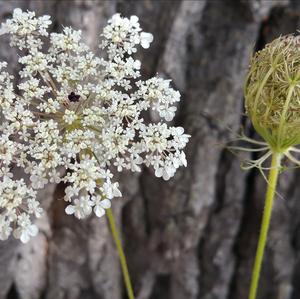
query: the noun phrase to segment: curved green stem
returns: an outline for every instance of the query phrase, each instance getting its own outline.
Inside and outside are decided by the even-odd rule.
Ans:
[[[117,249],[121,265],[124,280],[128,296],[129,299],[134,299],[134,295],[132,286],[128,269],[126,258],[123,250],[122,245],[118,231],[116,227],[115,221],[111,209],[106,209],[106,213],[110,227]]]
[[[268,184],[266,196],[265,201],[265,205],[259,239],[256,254],[255,261],[252,274],[251,285],[248,299],[256,299],[256,297],[263,258],[265,249],[270,222],[271,217],[274,198],[275,192],[276,194],[276,189],[279,171],[280,168],[281,154],[277,153],[273,153],[272,158],[272,162],[269,174]]]

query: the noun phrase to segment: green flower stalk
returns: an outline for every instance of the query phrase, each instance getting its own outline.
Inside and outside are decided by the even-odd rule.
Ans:
[[[109,223],[113,238],[115,242],[120,261],[122,271],[126,288],[128,297],[130,299],[134,299],[134,293],[131,281],[129,272],[126,258],[122,245],[118,230],[117,230],[113,214],[110,208],[107,211],[107,218]]]
[[[299,36],[289,35],[280,37],[265,46],[265,48],[255,54],[251,61],[249,70],[244,87],[245,103],[247,113],[257,133],[263,138],[265,142],[256,141],[241,135],[239,139],[250,143],[256,147],[249,149],[234,147],[230,148],[240,149],[251,152],[264,152],[260,158],[249,162],[245,169],[256,167],[264,174],[263,170],[269,170],[269,174],[268,179],[264,176],[268,184],[261,228],[253,270],[249,295],[249,299],[255,299],[257,294],[258,285],[267,238],[271,217],[273,203],[277,185],[278,177],[281,167],[282,158],[285,156],[299,167],[300,163],[291,153],[299,153],[300,150],[295,147],[300,143],[300,40]],[[266,160],[272,156],[272,162],[270,167],[262,167]]]

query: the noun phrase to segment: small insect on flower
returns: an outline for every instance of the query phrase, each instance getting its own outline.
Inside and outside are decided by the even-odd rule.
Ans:
[[[184,133],[184,128],[167,125],[164,121],[172,121],[176,111],[176,106],[180,99],[180,93],[172,88],[169,80],[155,77],[145,81],[141,80],[141,62],[131,56],[137,51],[138,46],[147,49],[153,40],[152,34],[143,32],[140,26],[138,17],[123,18],[120,14],[114,14],[100,36],[101,40],[100,46],[106,53],[105,58],[97,57],[82,40],[80,31],[66,26],[61,33],[48,33],[47,29],[51,23],[50,16],[37,17],[34,12],[24,12],[19,8],[14,10],[13,17],[1,25],[0,34],[10,34],[10,45],[18,48],[21,82],[14,88],[14,77],[7,72],[5,62],[0,63],[0,118],[5,119],[0,128],[0,239],[7,239],[11,234],[25,242],[38,233],[32,216],[38,217],[43,213],[35,193],[47,183],[66,183],[64,200],[68,203],[65,212],[80,218],[85,218],[93,213],[100,218],[110,208],[111,200],[122,195],[119,189],[119,183],[115,181],[113,173],[126,171],[139,172],[143,164],[148,167],[152,167],[156,176],[169,180],[180,166],[187,166],[184,150],[190,136]],[[13,163],[29,174],[30,184],[26,185],[24,180],[16,180],[10,170]],[[151,108],[162,119],[155,123],[146,123],[142,115]]]

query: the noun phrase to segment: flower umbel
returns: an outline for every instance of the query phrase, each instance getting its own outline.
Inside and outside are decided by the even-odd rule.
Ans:
[[[62,33],[48,33],[47,29],[51,23],[50,16],[36,17],[34,12],[24,12],[20,9],[15,9],[11,19],[2,24],[0,34],[10,34],[10,44],[19,50],[19,63],[23,66],[19,73],[21,80],[15,89],[13,85],[14,77],[7,72],[5,62],[0,62],[0,115],[3,120],[0,130],[0,203],[1,207],[0,224],[0,239],[7,239],[11,233],[23,242],[27,242],[30,237],[37,234],[37,228],[32,222],[32,215],[39,217],[42,212],[36,197],[36,190],[50,182],[55,183],[63,182],[67,185],[64,198],[69,204],[66,208],[66,214],[73,214],[78,218],[88,217],[93,211],[99,217],[105,214],[105,210],[110,208],[110,200],[121,195],[118,182],[114,181],[113,172],[128,170],[139,173],[142,165],[152,167],[156,175],[167,180],[174,175],[177,168],[187,164],[183,150],[189,138],[182,128],[169,126],[161,121],[148,124],[143,119],[143,113],[151,109],[168,122],[175,116],[176,104],[180,99],[180,94],[169,86],[171,81],[156,77],[143,81],[140,77],[141,62],[131,56],[139,45],[147,49],[154,38],[151,34],[142,31],[137,17],[123,18],[117,13],[109,20],[101,35],[102,42],[99,46],[107,52],[107,59],[96,57],[81,40],[81,32],[68,27],[64,28]],[[15,179],[11,171],[13,164],[30,174],[30,183]]]

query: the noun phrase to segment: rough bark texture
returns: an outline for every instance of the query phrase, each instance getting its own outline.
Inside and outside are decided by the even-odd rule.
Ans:
[[[0,20],[7,18],[15,7],[34,10],[39,14],[48,14],[54,17],[53,30],[61,30],[61,24],[70,25],[83,30],[87,42],[97,51],[98,34],[109,17],[116,11],[126,15],[135,14],[140,17],[143,28],[154,34],[155,40],[150,50],[138,54],[144,63],[143,72],[146,77],[158,74],[173,79],[174,86],[182,92],[182,100],[175,123],[184,127],[192,136],[187,151],[188,167],[179,171],[171,181],[163,182],[146,169],[139,175],[133,175],[122,178],[124,199],[112,202],[121,228],[137,299],[240,299],[247,298],[250,274],[257,242],[266,184],[257,171],[244,172],[240,169],[238,159],[219,146],[230,139],[229,128],[236,132],[241,124],[249,126],[242,116],[243,110],[242,91],[243,81],[251,53],[278,35],[293,32],[300,28],[300,1],[270,0],[184,0],[180,1],[156,0],[123,1],[81,0],[44,0],[10,1],[0,0]],[[51,186],[39,193],[48,214],[38,222],[41,233],[26,246],[12,240],[0,243],[0,299],[97,299],[118,299],[125,298],[116,252],[105,218],[100,219],[93,217],[83,222],[65,215],[61,198],[64,191],[62,186]],[[283,197],[276,199],[258,299],[300,299],[300,183],[300,171],[285,172],[280,179],[280,193]],[[6,37],[1,37],[0,58],[8,60],[12,71],[17,71],[16,53],[8,47]],[[249,127],[248,134],[254,134]]]

